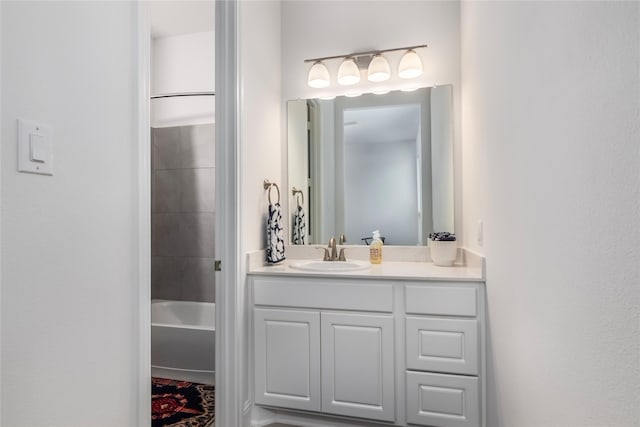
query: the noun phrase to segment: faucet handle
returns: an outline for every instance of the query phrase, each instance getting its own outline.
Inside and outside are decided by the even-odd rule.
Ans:
[[[345,252],[344,254],[345,248],[341,248],[339,254],[338,261],[346,261]]]
[[[328,248],[319,247],[316,249],[320,249],[324,251],[323,261],[330,261],[330,257]]]

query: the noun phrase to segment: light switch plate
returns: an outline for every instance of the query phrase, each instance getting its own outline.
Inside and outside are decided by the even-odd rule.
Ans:
[[[21,172],[46,175],[53,175],[53,132],[50,126],[34,122],[29,120],[18,119],[18,171]]]

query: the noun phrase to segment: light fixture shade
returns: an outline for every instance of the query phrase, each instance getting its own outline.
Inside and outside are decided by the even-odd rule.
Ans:
[[[358,67],[353,58],[346,58],[342,63],[339,68],[338,73],[338,83],[341,85],[352,85],[358,83],[360,80],[360,71]]]
[[[368,72],[368,80],[372,82],[380,82],[385,81],[389,79],[391,73],[389,64],[385,57],[381,53],[374,56],[369,65]]]
[[[408,50],[401,59],[398,70],[398,76],[405,79],[414,78],[420,76],[423,72],[422,63],[419,56],[412,50]]]
[[[308,77],[308,86],[315,88],[325,88],[329,86],[330,82],[330,78],[328,70],[322,62],[319,61],[314,63],[309,72]]]

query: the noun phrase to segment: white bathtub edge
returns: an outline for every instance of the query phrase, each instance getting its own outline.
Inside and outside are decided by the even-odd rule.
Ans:
[[[168,379],[179,381],[185,381],[202,384],[211,385],[215,385],[215,371],[191,370],[158,366],[152,365],[151,370],[152,377]]]

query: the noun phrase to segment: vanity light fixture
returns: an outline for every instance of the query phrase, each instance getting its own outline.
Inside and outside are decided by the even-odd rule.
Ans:
[[[328,71],[325,65],[320,61],[316,61],[310,70],[308,76],[308,86],[315,88],[324,88],[329,86],[330,82],[330,76]]]
[[[423,74],[422,62],[415,50],[428,47],[426,44],[406,47],[361,52],[345,55],[341,55],[310,59],[303,61],[313,63],[308,75],[308,85],[314,88],[327,88],[330,84],[330,76],[324,61],[336,59],[343,59],[338,71],[337,82],[341,85],[353,85],[360,82],[361,70],[367,70],[367,80],[373,82],[380,82],[388,80],[391,76],[390,64],[382,53],[397,51],[405,51],[398,68],[398,77],[406,79],[418,77]]]
[[[417,54],[412,48],[405,53],[401,59],[398,70],[398,75],[400,78],[407,79],[414,78],[420,76],[423,72],[422,63],[419,56]]]
[[[352,85],[358,83],[360,80],[360,70],[354,59],[355,58],[346,58],[342,63],[339,68],[338,73],[338,80],[337,80],[340,85]]]
[[[389,79],[391,74],[390,70],[390,66],[386,58],[381,54],[376,54],[372,59],[369,65],[368,70],[368,80],[372,82],[380,82],[385,81]]]

